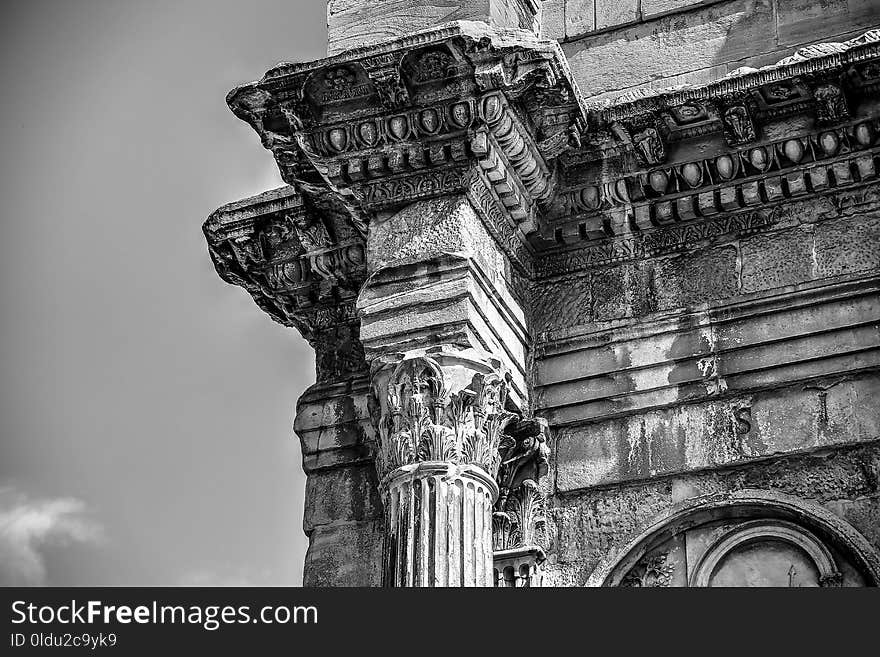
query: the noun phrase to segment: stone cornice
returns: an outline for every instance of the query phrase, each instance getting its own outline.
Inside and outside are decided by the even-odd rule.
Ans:
[[[203,226],[211,256],[218,274],[227,282],[244,287],[263,310],[279,323],[296,328],[310,341],[314,341],[320,332],[355,320],[354,302],[357,292],[366,276],[363,236],[350,224],[344,210],[330,206],[316,207],[291,187],[284,187],[221,207],[212,214]]]
[[[221,277],[245,288],[271,317],[312,337],[331,326],[355,321],[353,298],[364,279],[363,243],[371,219],[425,198],[465,194],[519,275],[525,278],[560,275],[568,271],[685,248],[706,239],[763,229],[774,223],[774,207],[873,183],[880,166],[880,32],[873,31],[846,43],[814,45],[766,69],[741,71],[710,84],[623,97],[607,103],[585,104],[558,45],[522,31],[491,29],[481,23],[456,23],[309,63],[277,65],[262,80],[233,89],[227,100],[235,113],[251,124],[274,155],[289,187],[222,207],[204,225],[210,250]]]
[[[530,265],[518,252],[531,249],[526,236],[536,230],[543,210],[551,202],[556,184],[555,161],[584,128],[583,102],[558,43],[541,40],[526,31],[491,29],[481,23],[459,22],[374,46],[351,50],[336,56],[304,64],[282,64],[270,70],[260,81],[236,88],[226,98],[232,111],[256,129],[264,146],[274,153],[285,181],[304,193],[333,193],[356,221],[367,222],[374,213],[397,209],[417,200],[472,190],[476,172],[506,223],[512,223],[518,246],[505,239],[500,245],[523,270]],[[489,228],[495,234],[507,234],[505,226]]]
[[[876,179],[880,154],[880,119],[870,117],[851,121],[842,121],[836,126],[774,140],[757,142],[747,146],[717,151],[710,156],[676,162],[632,172],[623,172],[616,177],[590,184],[567,185],[559,192],[551,219],[544,226],[545,250],[558,251],[560,246],[588,242],[699,220],[705,221],[726,214],[773,205],[781,201],[796,200]]]

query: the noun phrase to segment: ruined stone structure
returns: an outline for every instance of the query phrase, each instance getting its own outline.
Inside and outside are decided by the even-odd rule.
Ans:
[[[880,35],[877,0],[458,0],[329,0],[329,56],[317,62],[280,64],[226,98],[234,114],[249,123],[274,157],[288,186],[221,207],[203,227],[219,276],[245,289],[271,318],[300,332],[316,350],[317,380],[298,401],[295,426],[307,475],[305,585],[472,586],[859,586],[880,584]]]

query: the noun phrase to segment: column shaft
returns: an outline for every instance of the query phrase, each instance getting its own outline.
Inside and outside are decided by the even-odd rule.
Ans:
[[[391,474],[385,486],[386,512],[385,585],[397,587],[460,587],[492,587],[492,531],[491,518],[493,501],[497,495],[497,486],[483,472],[474,467],[458,467],[445,462],[424,462],[402,468]]]

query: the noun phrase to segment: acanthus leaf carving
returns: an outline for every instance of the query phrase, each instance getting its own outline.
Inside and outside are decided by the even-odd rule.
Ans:
[[[425,461],[442,461],[457,465],[476,465],[494,478],[500,462],[498,451],[502,430],[513,415],[505,409],[508,382],[497,374],[474,373],[470,382],[465,388],[455,391],[447,389],[443,370],[435,360],[427,356],[408,357],[397,364],[387,382],[375,390],[381,405],[377,467],[381,478],[401,467]]]
[[[667,552],[661,552],[644,558],[631,569],[621,582],[620,587],[670,587],[675,570],[674,564],[669,561]]]
[[[409,93],[401,77],[400,64],[403,54],[399,52],[393,52],[376,55],[365,59],[360,62],[373,83],[385,110],[395,110],[410,104]]]
[[[495,550],[506,550],[530,546],[547,547],[548,537],[545,530],[546,520],[546,501],[543,485],[548,468],[549,449],[546,443],[546,423],[539,419],[524,419],[510,424],[499,445],[500,466],[498,473],[499,495],[493,516],[493,541]]]
[[[633,142],[636,152],[643,164],[650,166],[656,165],[665,161],[666,157],[666,149],[662,138],[656,127],[647,127],[633,135]]]
[[[816,101],[816,111],[818,124],[825,125],[837,123],[849,117],[850,115],[848,106],[845,95],[838,85],[829,83],[820,85],[815,88],[813,94]]]
[[[723,117],[724,130],[727,143],[732,146],[736,146],[755,141],[757,137],[754,123],[748,106],[743,102],[727,106],[724,112]]]

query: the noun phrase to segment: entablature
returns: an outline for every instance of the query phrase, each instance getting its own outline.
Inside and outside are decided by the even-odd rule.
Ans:
[[[596,247],[616,238],[649,234],[656,229],[705,223],[740,225],[732,216],[766,210],[778,203],[824,193],[875,179],[878,167],[880,118],[880,30],[844,43],[811,46],[772,66],[758,70],[741,69],[711,84],[660,91],[639,91],[588,107],[588,128],[580,149],[570,149],[560,157],[560,180],[554,202],[532,243],[551,260],[559,261],[558,254]]]
[[[368,226],[420,200],[458,194],[466,196],[520,278],[545,278],[619,261],[684,250],[699,242],[769,229],[786,205],[875,185],[880,167],[880,30],[844,43],[812,46],[773,66],[739,71],[707,85],[633,93],[603,103],[585,104],[557,44],[518,30],[494,30],[483,24],[460,22],[308,63],[277,65],[259,81],[238,87],[227,96],[232,111],[252,125],[275,158],[289,187],[220,208],[204,226],[216,266],[225,280],[245,287],[272,318],[301,330],[308,337],[331,326],[355,321],[354,299],[369,271],[364,247]]]
[[[458,193],[469,195],[484,215],[493,214],[499,221],[486,220],[494,237],[522,271],[529,271],[532,258],[528,235],[537,231],[539,222],[555,195],[557,158],[585,129],[583,104],[558,43],[541,40],[528,31],[494,29],[477,22],[458,22],[381,44],[348,51],[332,57],[305,64],[282,64],[269,71],[261,80],[233,90],[226,99],[234,113],[252,125],[276,159],[284,180],[307,195],[321,188],[335,194],[356,219],[366,224],[375,214],[392,211],[418,200]]]

